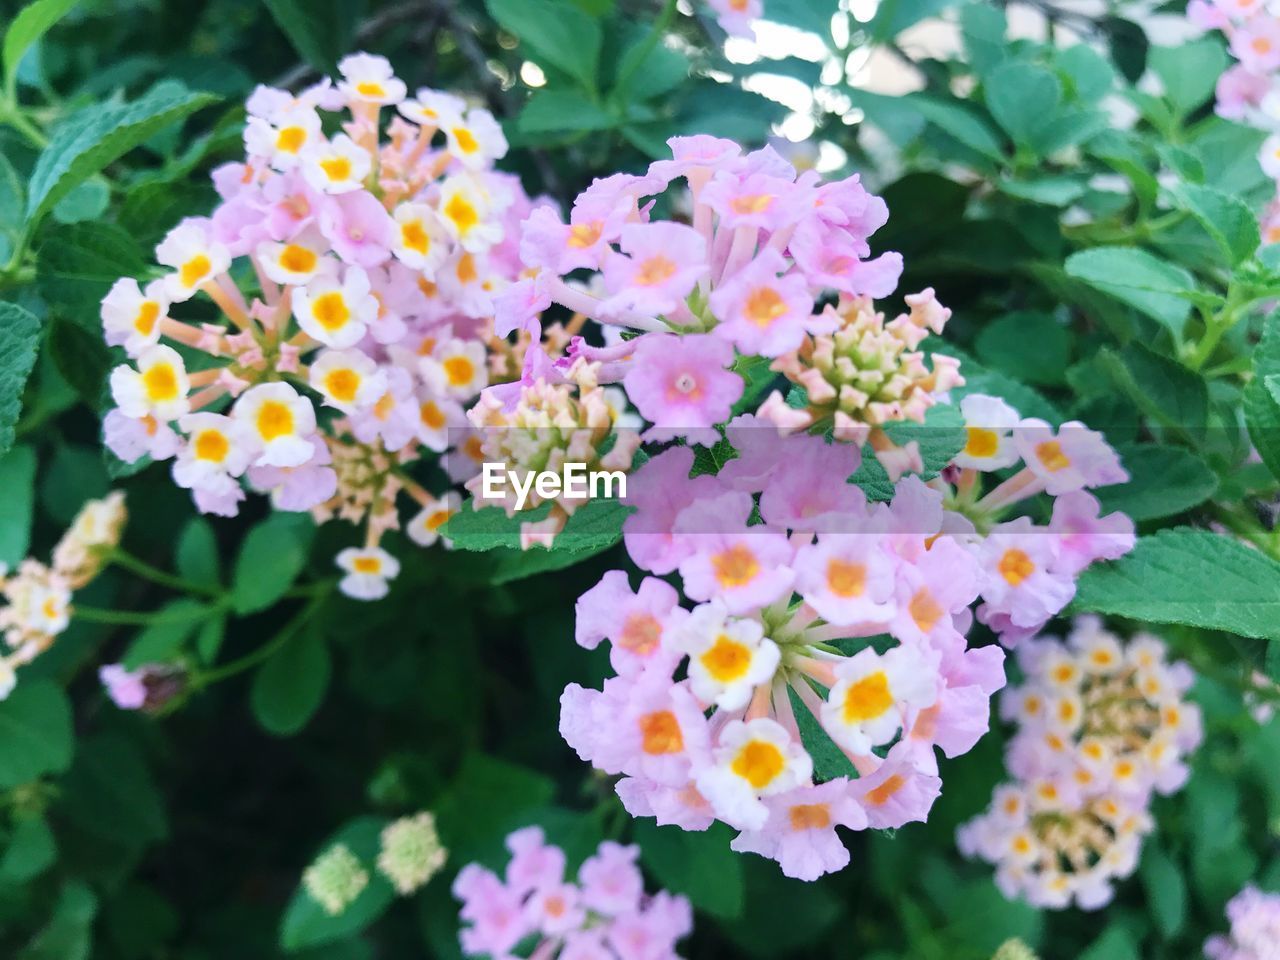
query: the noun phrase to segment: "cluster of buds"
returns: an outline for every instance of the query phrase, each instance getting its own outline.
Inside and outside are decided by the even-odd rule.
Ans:
[[[0,699],[6,698],[17,683],[16,668],[30,662],[50,647],[70,623],[72,593],[88,584],[101,570],[111,549],[118,544],[126,517],[124,494],[115,491],[103,499],[90,501],[84,505],[54,549],[50,565],[26,557],[12,574],[0,568],[0,594],[6,605],[0,608],[0,629],[9,652],[0,658]]]
[[[787,875],[809,880],[845,866],[850,858],[835,829],[893,828],[925,817],[941,789],[935,747],[950,757],[968,752],[989,726],[989,697],[1004,684],[1003,653],[997,645],[971,649],[966,638],[975,613],[1012,643],[1038,630],[1071,600],[1077,574],[1096,559],[1119,556],[1133,545],[1133,523],[1120,514],[1099,518],[1099,503],[1083,488],[1126,476],[1101,436],[1069,424],[1056,434],[1045,425],[1023,423],[1016,441],[987,415],[994,410],[1020,423],[1017,413],[994,397],[966,397],[967,449],[936,479],[901,478],[889,503],[871,503],[850,479],[861,465],[858,446],[807,434],[780,436],[775,425],[746,414],[728,423],[724,437],[737,453],[714,474],[692,476],[694,450],[675,445],[636,471],[627,500],[635,509],[622,528],[631,560],[652,574],[634,592],[624,571],[612,571],[578,601],[576,640],[589,649],[608,639],[615,672],[598,691],[571,684],[562,696],[561,733],[582,758],[620,779],[616,789],[630,813],[700,831],[718,819],[740,831],[733,848],[776,858]],[[1038,527],[1027,517],[999,522],[1003,510],[1045,489],[1056,496],[1050,524]],[[981,499],[975,494],[980,471],[1011,466],[1025,445],[1027,466]],[[677,572],[680,590],[662,579]]]
[[[1061,909],[1073,901],[1083,909],[1097,909],[1112,900],[1114,882],[1131,874],[1138,861],[1143,836],[1153,828],[1148,808],[1154,794],[1168,795],[1181,788],[1189,774],[1185,759],[1202,737],[1199,709],[1183,697],[1195,678],[1186,664],[1167,662],[1164,643],[1152,635],[1137,635],[1126,646],[1093,616],[1078,619],[1066,643],[1049,637],[1021,645],[1017,653],[1027,681],[1003,694],[1002,714],[1020,726],[1007,748],[1006,765],[1015,782],[998,787],[989,810],[960,829],[959,844],[965,855],[981,857],[997,866],[997,882],[1008,897],[1021,897],[1036,906]]]
[[[460,932],[462,951],[469,956],[513,957],[526,955],[537,960],[677,960],[675,944],[692,931],[692,911],[687,899],[663,891],[646,896],[643,877],[636,863],[640,849],[606,841],[579,867],[575,883],[565,880],[566,856],[561,849],[546,842],[541,828],[529,827],[514,832],[505,839],[511,858],[502,877],[474,863],[463,868],[453,886],[454,895],[463,902],[461,917],[467,924]],[[531,944],[528,953],[515,953],[525,941]]]
[[[868,298],[843,297],[834,311],[842,323],[833,333],[807,337],[799,349],[773,361],[772,367],[803,391],[804,404],[790,402],[775,390],[760,410],[760,415],[787,429],[834,429],[837,437],[859,443],[881,424],[905,420],[923,423],[927,410],[952,388],[963,385],[956,359],[935,353],[928,367],[918,346],[930,333],[941,334],[951,312],[936,301],[932,288],[905,298],[910,310],[887,323]]]
[[[1219,77],[1216,87],[1216,112],[1224,118],[1243,121],[1271,133],[1260,148],[1259,161],[1265,173],[1278,182],[1277,197],[1268,207],[1262,219],[1263,244],[1280,242],[1280,14],[1275,5],[1258,0],[1191,0],[1187,7],[1187,17],[1200,29],[1221,31],[1228,39],[1230,53],[1237,61]]]
[[[425,811],[395,820],[382,829],[379,839],[379,849],[373,864],[366,864],[347,844],[339,842],[331,846],[304,871],[302,878],[303,889],[331,916],[341,916],[368,886],[373,868],[402,896],[412,895],[443,869],[448,855],[440,840],[433,814]]]
[[[1265,893],[1249,885],[1230,900],[1226,909],[1230,925],[1230,934],[1210,937],[1204,945],[1204,952],[1208,960],[1269,960],[1275,956],[1280,939],[1280,894]]]
[[[358,54],[342,60],[340,82],[323,81],[298,95],[260,86],[247,101],[246,160],[213,171],[221,202],[209,218],[186,218],[157,246],[155,259],[168,270],[141,287],[134,277],[118,280],[101,304],[106,340],[133,358],[110,375],[115,406],[103,423],[106,444],[125,461],[173,459],[173,476],[204,512],[233,516],[249,489],[270,494],[276,509],[339,515],[367,527],[365,549],[375,549],[384,530],[400,527],[395,496],[401,487],[427,508],[436,499],[414,483],[370,485],[344,468],[363,458],[399,470],[421,458],[445,453],[465,423],[463,409],[489,382],[488,350],[494,294],[517,277],[515,226],[533,207],[516,178],[491,168],[508,146],[492,116],[450,95],[422,88],[411,98],[383,58]],[[326,137],[322,114],[346,111],[338,132]],[[392,113],[382,139],[380,115]]]
[[[598,384],[599,365],[580,357],[570,363],[562,375],[549,375],[555,365],[540,348],[532,347],[526,356],[535,361],[518,382],[486,391],[467,415],[477,431],[484,461],[504,465],[506,474],[496,490],[486,491],[493,479],[482,472],[466,484],[474,496],[474,506],[501,505],[510,517],[522,510],[534,509],[549,501],[552,505],[545,518],[522,524],[521,542],[526,547],[536,542],[549,546],[574,511],[590,497],[589,487],[580,494],[561,485],[550,491],[541,490],[534,479],[540,474],[563,474],[567,464],[575,464],[586,473],[630,471],[641,439],[637,430],[629,428],[620,391]]]

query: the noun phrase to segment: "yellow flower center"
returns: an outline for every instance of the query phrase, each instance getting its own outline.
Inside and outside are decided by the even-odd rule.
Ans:
[[[1053,473],[1070,466],[1070,460],[1063,451],[1059,442],[1055,440],[1039,443],[1035,449],[1036,455],[1044,467]]]
[[[464,127],[457,127],[452,130],[453,137],[458,147],[463,153],[471,154],[479,151],[479,144],[477,140],[470,130]]]
[[[281,129],[278,133],[276,141],[276,148],[282,152],[296,154],[306,142],[307,136],[305,129],[299,126],[289,126]]]
[[[221,431],[214,429],[206,429],[197,434],[194,441],[196,459],[217,463],[223,462],[230,449],[230,444],[225,434]]]
[[[737,544],[724,551],[713,556],[711,561],[715,577],[723,587],[730,588],[743,586],[755,578],[760,569],[759,563],[754,554],[747,545]]]
[[[444,213],[454,224],[460,235],[465,235],[479,223],[479,216],[475,206],[460,194],[454,194],[444,208]]]
[[[813,829],[825,829],[831,825],[831,819],[829,805],[824,803],[816,803],[814,804],[798,804],[791,807],[789,811],[790,828],[794,831],[799,831]]]
[[[744,309],[747,318],[759,327],[765,328],[787,313],[787,304],[776,290],[770,287],[761,287],[755,289],[747,298]]]
[[[585,249],[597,243],[602,235],[603,222],[597,221],[589,224],[578,224],[570,226],[567,246],[574,249]]]
[[[294,430],[294,418],[291,409],[283,401],[269,400],[262,404],[259,410],[256,421],[257,430],[264,441],[270,442],[280,437],[292,434]]]
[[[478,277],[478,272],[475,265],[474,257],[469,253],[463,253],[457,264],[455,272],[460,283],[467,284],[474,282]]]
[[[670,711],[658,711],[641,716],[638,722],[642,740],[642,750],[649,755],[661,755],[681,752],[684,746],[682,733],[675,715]]]
[[[278,262],[283,269],[295,273],[309,273],[315,269],[318,259],[317,253],[307,248],[293,243],[284,247],[280,254]]]
[[[667,280],[677,272],[677,265],[670,259],[662,255],[656,255],[643,261],[635,274],[634,283],[643,286],[655,286]]]
[[[731,765],[732,772],[745,780],[756,790],[764,789],[785,769],[785,760],[781,751],[774,744],[760,740],[751,740],[741,748]]]
[[[882,806],[901,790],[906,782],[905,778],[897,773],[887,778],[885,782],[867,793],[864,798],[865,802],[876,807]]]
[[[438,430],[444,427],[447,421],[445,415],[438,405],[433,401],[426,401],[420,405],[420,416],[422,423],[430,429],[434,430]]]
[[[341,292],[335,291],[330,291],[319,296],[312,301],[311,311],[314,318],[326,331],[333,332],[339,330],[347,324],[351,317],[351,313]]]
[[[925,633],[930,633],[944,615],[944,611],[926,588],[922,588],[911,599],[908,609],[914,621],[920,630]]]
[[[662,633],[661,625],[655,617],[649,614],[636,613],[628,616],[617,640],[618,645],[638,655],[644,656],[650,654],[659,644]]]
[[[1017,587],[1035,573],[1036,567],[1034,563],[1024,551],[1016,548],[1012,548],[1005,551],[998,564],[998,571],[1010,586]]]
[[[712,678],[721,683],[729,683],[739,679],[747,673],[752,660],[751,651],[743,644],[735,641],[723,634],[718,637],[713,645],[700,656],[699,660]]]
[[[352,173],[352,164],[349,158],[342,156],[328,158],[320,161],[319,166],[331,182],[340,182],[349,179]]]
[[[187,287],[194,287],[208,274],[211,268],[211,263],[208,257],[203,254],[197,254],[180,267],[180,282]]]
[[[425,522],[427,529],[434,532],[444,525],[452,515],[451,511],[444,509],[436,512],[428,516]]]
[[[734,198],[730,203],[731,208],[736,214],[744,215],[762,213],[768,210],[775,199],[774,195],[766,194],[745,195]]]
[[[133,325],[137,333],[143,336],[149,336],[152,332],[159,317],[160,309],[158,302],[150,300],[144,300],[140,306]]]
[[[356,90],[361,96],[380,98],[386,96],[385,88],[379,83],[370,81],[364,81],[356,84]]]
[[[174,400],[179,396],[179,386],[177,374],[173,367],[167,363],[157,363],[149,368],[142,376],[143,385],[149,400],[153,402],[162,402]]]
[[[844,697],[843,710],[843,720],[849,724],[857,724],[880,717],[894,706],[894,702],[887,676],[883,671],[877,671],[850,685]]]
[[[326,390],[334,400],[344,403],[354,402],[361,380],[360,376],[354,371],[348,368],[339,368],[331,371],[326,375],[324,381]]]
[[[995,455],[998,449],[999,441],[995,431],[980,427],[968,427],[967,432],[967,441],[964,451],[967,455],[978,458],[989,458]]]
[[[459,355],[447,358],[442,364],[450,386],[457,387],[464,386],[471,382],[475,374],[475,366],[468,357]]]
[[[369,575],[377,575],[381,572],[382,563],[379,558],[371,556],[361,556],[354,559],[352,563],[353,569],[357,573]]]
[[[401,225],[401,240],[404,247],[425,256],[430,248],[430,238],[421,221],[417,220],[412,220]]]
[[[866,569],[863,564],[846,561],[836,558],[828,560],[827,571],[827,582],[830,592],[836,596],[845,599],[861,596],[865,590],[866,576]]]

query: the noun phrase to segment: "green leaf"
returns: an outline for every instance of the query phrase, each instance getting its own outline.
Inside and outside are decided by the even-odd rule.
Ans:
[[[989,369],[979,363],[954,344],[946,343],[939,346],[936,352],[959,359],[961,363],[960,371],[965,380],[964,384],[953,391],[953,398],[958,400],[971,393],[977,393],[1000,397],[1012,406],[1023,416],[1037,417],[1053,424],[1059,424],[1066,419],[1057,407],[1036,390],[1000,371]]]
[[[548,806],[555,793],[555,783],[544,774],[474,751],[466,755],[456,776],[436,803],[435,810],[442,839],[456,861],[462,863],[501,853],[503,836],[511,830],[524,825],[529,811]]]
[[[1203,435],[1208,419],[1208,388],[1204,379],[1194,372],[1134,341],[1118,352],[1108,348],[1098,353],[1098,361],[1120,388],[1124,390],[1139,409],[1155,421],[1191,437]]]
[[[1188,211],[1196,218],[1222,250],[1229,264],[1236,267],[1254,254],[1260,243],[1258,221],[1250,208],[1240,198],[1212,188],[1190,183],[1181,183],[1170,191],[1180,207]]]
[[[1088,190],[1087,184],[1078,178],[1064,175],[1049,175],[1030,180],[1017,180],[1005,179],[999,182],[999,189],[1007,195],[1054,207],[1065,207],[1080,199]]]
[[[1098,247],[1073,254],[1065,263],[1066,273],[1134,307],[1162,324],[1180,337],[1192,306],[1179,293],[1195,290],[1195,281],[1187,271],[1140,249],[1128,247]]]
[[[925,118],[966,146],[994,160],[1003,161],[1004,155],[999,139],[990,126],[968,107],[955,100],[946,100],[923,94],[911,94],[905,99],[914,105]]]
[[[220,613],[216,613],[204,620],[195,638],[194,645],[201,662],[208,665],[216,661],[219,652],[225,639],[227,617]]]
[[[69,224],[95,220],[103,215],[110,201],[110,187],[104,178],[98,176],[86,180],[79,184],[56,204],[52,211],[53,219],[60,223]]]
[[[211,588],[217,588],[220,584],[220,567],[218,547],[213,528],[207,519],[197,516],[188,521],[179,536],[175,552],[175,566],[180,576],[192,582]]]
[[[886,42],[911,26],[928,17],[936,16],[949,7],[956,5],[965,0],[882,0],[875,8],[876,12],[867,27],[875,42]]]
[[[154,612],[155,620],[138,634],[128,648],[123,660],[126,668],[135,669],[147,663],[164,662],[175,659],[187,641],[213,612],[213,608],[203,602],[187,597],[182,597],[169,602]]]
[[[1107,36],[1112,58],[1121,73],[1129,83],[1136,84],[1146,70],[1147,56],[1150,45],[1145,32],[1141,27],[1131,21],[1116,17],[1109,16],[1099,20],[1099,26]]]
[[[1187,910],[1187,890],[1182,871],[1169,855],[1156,843],[1149,843],[1143,851],[1139,873],[1153,918],[1163,938],[1168,940],[1177,936],[1185,925]]]
[[[527,45],[535,56],[575,78],[588,88],[594,88],[602,41],[602,29],[599,21],[565,0],[485,0],[486,7],[497,22]]]
[[[841,777],[856,779],[858,775],[850,759],[834,742],[818,720],[793,689],[789,688],[788,693],[803,745],[812,758],[814,767],[813,774],[815,781],[820,783]]]
[[[136,742],[121,734],[110,732],[95,735],[83,741],[74,765],[65,778],[62,811],[82,829],[125,848],[136,849],[164,838],[169,831],[164,806],[145,758]]]
[[[361,862],[369,877],[368,883],[352,903],[338,915],[332,917],[300,884],[286,909],[280,933],[280,944],[285,951],[292,952],[353,937],[379,918],[395,899],[395,890],[376,868],[381,832],[388,821],[377,817],[360,817],[350,822],[325,842],[316,852],[317,858],[338,843],[345,844]]]
[[[148,268],[141,250],[131,235],[121,227],[108,223],[91,222],[60,227],[46,232],[38,250],[37,280],[43,299],[57,307],[64,316],[101,339],[100,302],[115,282],[122,277],[145,277]]]
[[[49,326],[45,344],[46,357],[52,361],[58,372],[89,407],[97,409],[107,395],[105,389],[112,361],[111,351],[103,341],[101,331],[92,331],[87,327],[70,320],[55,317]]]
[[[694,907],[723,920],[733,920],[741,916],[744,900],[744,885],[741,855],[730,849],[731,830],[721,822],[702,832],[687,831],[675,826],[658,826],[648,818],[636,821],[634,834],[641,851],[641,860],[664,889],[687,896]]]
[[[1080,43],[1057,52],[1056,64],[1068,77],[1078,98],[1086,102],[1097,102],[1114,87],[1116,76],[1115,71],[1105,57],[1088,44]]]
[[[57,853],[54,837],[45,819],[40,816],[30,816],[17,821],[0,863],[0,881],[11,883],[24,883],[38,876],[54,863]]]
[[[20,61],[27,50],[76,5],[77,0],[36,0],[20,10],[10,23],[4,35],[2,50],[5,90],[12,89]]]
[[[661,43],[650,45],[648,31],[639,31],[619,60],[617,75],[626,80],[616,84],[610,95],[611,99],[620,102],[647,100],[673,91],[688,78],[691,65],[688,56]]]
[[[996,120],[1016,144],[1036,148],[1039,134],[1055,117],[1061,103],[1062,91],[1058,78],[1046,68],[1023,62],[1006,62],[992,70],[984,82],[984,92],[987,106]]]
[[[1213,94],[1216,82],[1231,61],[1221,43],[1215,38],[1206,38],[1181,43],[1175,47],[1152,47],[1149,52],[1150,67],[1162,82],[1166,97],[1180,114],[1185,115],[1199,107]]]
[[[1069,330],[1050,315],[1033,311],[1019,311],[1003,316],[983,328],[975,344],[976,353],[983,364],[1030,383],[1056,385],[1064,383],[1064,373],[1070,362],[1071,340]]]
[[[0,788],[12,788],[29,782],[45,774],[65,772],[71,763],[73,744],[72,718],[70,705],[64,692],[47,679],[20,682],[7,699],[0,701]]]
[[[264,5],[296,51],[313,67],[323,75],[331,75],[340,57],[350,49],[354,24],[355,6],[340,0],[263,0]]]
[[[16,956],[16,960],[89,960],[92,944],[92,925],[98,909],[97,899],[87,886],[76,882],[68,882],[63,887],[50,921]]]
[[[1004,10],[997,6],[980,3],[971,3],[963,6],[960,12],[960,20],[967,60],[981,77],[1006,58],[1005,36],[1008,26]]]
[[[896,445],[903,446],[911,442],[918,443],[924,470],[919,474],[925,481],[937,476],[963,447],[966,441],[963,419],[957,407],[940,403],[929,409],[923,424],[906,421],[893,422],[885,425],[885,431]],[[871,450],[867,449],[864,453],[860,467],[850,480],[863,489],[869,500],[886,501],[892,498],[895,487]]]
[[[251,702],[254,713],[259,722],[268,732],[281,736],[291,735],[303,729],[322,702],[332,673],[330,657],[321,630],[300,630],[259,668],[255,675],[251,692]]]
[[[22,181],[10,162],[4,154],[0,152],[0,261],[7,263],[22,231],[24,219],[25,193]]]
[[[768,0],[764,5],[763,19],[773,22],[793,26],[825,37],[829,34],[831,27],[831,18],[839,10],[839,4],[834,0]]]
[[[1173,528],[1140,539],[1132,552],[1120,560],[1091,566],[1082,574],[1071,609],[1075,612],[1097,612],[1157,623],[1183,624],[1261,639],[1280,639],[1280,563],[1228,537],[1190,528]]]
[[[29,183],[27,218],[30,225],[38,223],[50,209],[79,184],[168,126],[217,101],[214,95],[190,91],[175,81],[163,81],[136,101],[123,104],[104,104],[91,110],[79,111],[59,126],[37,161]]]
[[[1267,381],[1280,374],[1280,313],[1273,313],[1264,322],[1262,335],[1258,345],[1253,351],[1253,375],[1242,391],[1242,407],[1249,436],[1263,461],[1274,475],[1280,479],[1280,404],[1267,388]]]
[[[481,551],[503,547],[520,550],[520,531],[522,524],[542,519],[550,510],[549,504],[508,517],[500,507],[487,507],[477,510],[473,509],[474,500],[467,500],[460,511],[452,516],[441,529],[442,534],[451,540],[456,548]],[[575,511],[553,543],[551,552],[570,551],[577,555],[598,553],[620,540],[623,520],[635,509],[614,499],[601,498],[589,501]],[[545,550],[539,546],[533,550]]]
[[[12,569],[27,556],[33,520],[36,468],[36,454],[30,446],[23,445],[14,448],[0,458],[0,491],[5,491],[0,498],[0,563]]]
[[[286,593],[304,569],[315,532],[315,525],[308,514],[276,512],[253,528],[245,538],[236,560],[232,580],[231,596],[233,609],[239,615],[255,613],[270,607]]]
[[[617,125],[621,119],[601,109],[580,91],[562,90],[539,90],[532,95],[516,120],[517,129],[525,133],[541,133],[557,131],[583,131],[608,129]]]
[[[1181,447],[1130,444],[1117,446],[1116,450],[1131,478],[1127,483],[1100,488],[1095,493],[1106,512],[1121,511],[1136,521],[1141,521],[1174,516],[1201,504],[1213,496],[1218,486],[1217,476],[1199,457]]]
[[[1141,960],[1138,946],[1129,930],[1119,921],[1113,921],[1101,935],[1079,956],[1078,960]]]
[[[33,314],[17,304],[0,301],[0,457],[8,452],[15,441],[15,429],[22,407],[22,399],[27,380],[35,363],[40,335],[40,322]]]

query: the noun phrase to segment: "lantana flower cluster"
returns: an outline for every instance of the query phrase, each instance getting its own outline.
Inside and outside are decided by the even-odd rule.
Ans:
[[[0,628],[7,651],[0,659],[0,699],[7,698],[17,683],[17,667],[28,663],[47,650],[69,625],[73,614],[72,595],[95,578],[107,561],[107,553],[118,544],[127,516],[123,493],[116,491],[103,498],[86,502],[55,547],[49,565],[28,556],[11,574],[0,565],[0,595],[6,604],[0,607]]]
[[[1269,960],[1275,956],[1280,945],[1280,894],[1264,892],[1249,885],[1230,900],[1226,909],[1230,925],[1229,934],[1211,936],[1204,945],[1204,952],[1208,960]]]
[[[1277,183],[1277,198],[1270,203],[1262,218],[1263,243],[1280,242],[1280,16],[1275,5],[1258,0],[1191,0],[1187,7],[1187,14],[1191,22],[1202,29],[1220,31],[1227,37],[1230,53],[1237,61],[1219,77],[1216,87],[1216,112],[1224,118],[1243,121],[1270,133],[1260,149],[1259,161],[1265,173]]]
[[[428,883],[444,866],[448,855],[439,838],[434,815],[428,811],[421,812],[395,820],[384,827],[379,837],[379,849],[374,863],[368,865],[344,842],[335,843],[324,851],[304,872],[302,878],[303,889],[331,916],[340,916],[369,885],[372,869],[376,869],[401,896],[409,896]]]
[[[464,867],[455,880],[452,892],[462,902],[461,917],[465,924],[460,933],[461,948],[467,956],[515,957],[524,956],[544,960],[676,960],[675,944],[692,931],[692,909],[686,898],[663,891],[650,895],[645,894],[643,877],[636,863],[640,848],[606,841],[582,864],[573,883],[565,879],[566,857],[562,849],[547,843],[540,827],[528,827],[510,834],[505,843],[512,856],[502,877],[475,863]]]
[[[614,675],[597,691],[570,684],[562,696],[561,733],[579,755],[609,775],[622,775],[616,790],[630,813],[700,831],[719,819],[739,831],[732,847],[777,859],[786,875],[810,880],[845,866],[850,858],[835,829],[891,828],[925,819],[941,788],[935,749],[953,757],[967,752],[988,728],[990,696],[1004,684],[1003,653],[996,645],[971,649],[966,638],[975,614],[1012,644],[1036,632],[1071,600],[1079,572],[1097,559],[1120,556],[1133,545],[1133,523],[1119,513],[1100,518],[1099,502],[1084,489],[1127,477],[1101,436],[1074,423],[1055,431],[1042,421],[1026,420],[997,398],[971,395],[962,402],[966,443],[940,476],[928,482],[912,475],[897,480],[890,502],[871,502],[851,479],[862,464],[858,446],[810,434],[779,435],[776,425],[745,414],[728,423],[724,438],[737,454],[713,474],[692,475],[696,455],[690,446],[670,446],[635,473],[627,502],[636,509],[622,527],[628,554],[649,575],[634,589],[625,571],[611,571],[577,602],[576,640],[589,649],[608,639]],[[1044,491],[1054,498],[1048,526],[1024,517],[1000,521],[1011,506]],[[981,473],[1013,467],[1025,463],[982,497]]]
[[[1007,748],[1006,765],[1013,781],[996,789],[990,809],[959,829],[960,851],[997,865],[996,882],[1008,898],[1021,898],[1038,907],[1098,909],[1112,900],[1114,883],[1135,870],[1144,836],[1155,826],[1148,808],[1154,795],[1169,795],[1180,789],[1190,774],[1185,760],[1202,739],[1200,710],[1184,696],[1195,678],[1186,664],[1168,661],[1165,644],[1154,635],[1138,634],[1125,644],[1095,617],[1080,617],[1066,641],[1047,637],[1022,644],[1017,653],[1026,681],[1002,694],[1002,714],[1019,725]]]
[[[431,543],[456,502],[433,495],[410,477],[406,466],[430,453],[441,454],[463,434],[463,409],[488,383],[492,296],[519,273],[514,227],[532,208],[517,179],[492,168],[508,146],[493,116],[452,95],[424,88],[411,97],[384,58],[357,53],[341,61],[339,82],[324,81],[297,94],[260,86],[246,103],[245,160],[213,171],[221,202],[209,217],[185,218],[155,249],[163,272],[153,280],[120,279],[101,303],[106,342],[123,348],[132,359],[110,375],[115,405],[104,422],[106,444],[123,460],[171,460],[173,476],[204,512],[233,516],[249,489],[270,495],[277,510],[312,511],[319,522],[336,515],[366,527],[364,544],[339,556],[345,592],[367,599],[384,594],[399,565],[378,546],[383,532],[400,526],[398,501],[402,492],[418,505],[407,534],[421,544]],[[450,458],[459,482],[479,468],[473,455]]]

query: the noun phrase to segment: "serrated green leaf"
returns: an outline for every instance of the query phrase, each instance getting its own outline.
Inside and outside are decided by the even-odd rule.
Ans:
[[[813,761],[813,776],[815,781],[820,783],[841,777],[856,779],[858,775],[850,759],[834,742],[794,689],[788,688],[788,694],[803,744]]]
[[[192,582],[215,589],[220,583],[220,565],[217,541],[212,525],[203,517],[195,517],[187,522],[179,536],[175,552],[175,566],[180,576]]]
[[[19,683],[7,699],[0,701],[0,788],[12,788],[29,782],[44,774],[64,772],[71,763],[73,744],[72,718],[70,705],[64,692],[49,680],[33,680]]]
[[[1280,563],[1228,537],[1189,528],[1173,528],[1140,539],[1132,553],[1117,561],[1092,565],[1082,574],[1071,609],[1075,612],[1097,612],[1157,623],[1183,624],[1262,639],[1280,639]]]
[[[1152,47],[1149,52],[1150,67],[1163,83],[1166,97],[1180,115],[1189,113],[1205,102],[1213,94],[1216,82],[1230,62],[1229,58],[1220,41],[1215,38],[1207,37],[1179,44],[1175,47]]]
[[[353,5],[342,0],[263,0],[264,5],[296,51],[309,64],[324,75],[332,74],[339,58],[350,49],[356,10]]]
[[[139,848],[163,838],[169,830],[163,803],[146,760],[137,744],[122,734],[110,732],[92,736],[83,741],[73,766],[66,778],[62,812],[82,829],[125,848]]]
[[[270,607],[288,591],[304,568],[315,532],[315,526],[309,515],[283,512],[272,514],[249,532],[242,545],[234,567],[231,592],[233,609],[239,615],[254,613]]]
[[[1055,119],[1061,102],[1062,90],[1058,79],[1051,71],[1036,65],[1016,61],[1004,63],[993,69],[983,82],[986,104],[995,119],[1016,144],[1037,148],[1039,133]]]
[[[966,146],[994,160],[1003,161],[1004,155],[999,139],[990,125],[969,108],[959,101],[945,100],[928,95],[912,94],[905,99],[912,103],[926,119]]]
[[[1140,249],[1128,247],[1097,247],[1073,254],[1065,263],[1066,273],[1134,307],[1161,323],[1177,336],[1181,336],[1192,305],[1178,294],[1196,289],[1195,281],[1187,271]]]
[[[27,221],[32,226],[40,222],[50,209],[79,184],[168,126],[217,101],[214,95],[190,91],[172,80],[158,84],[139,99],[126,104],[106,104],[92,110],[79,111],[59,126],[37,161],[28,186]]]
[[[1218,486],[1217,476],[1198,456],[1182,448],[1149,444],[1118,445],[1116,450],[1131,478],[1127,483],[1100,488],[1095,493],[1106,512],[1121,511],[1136,521],[1141,521],[1173,516],[1195,507],[1212,497]]]
[[[471,508],[475,501],[468,500],[460,511],[452,516],[441,529],[442,534],[451,540],[456,548],[481,551],[504,547],[520,551],[520,531],[523,524],[543,519],[551,509],[549,503],[532,510],[520,512],[509,518],[500,507],[487,507],[477,510]],[[551,552],[565,550],[578,554],[591,555],[611,546],[621,538],[622,522],[635,509],[614,499],[595,499],[578,508],[555,539]],[[545,550],[539,546],[533,550]]]
[[[1191,213],[1219,246],[1230,265],[1237,266],[1254,254],[1260,243],[1258,221],[1251,209],[1239,198],[1216,189],[1191,183],[1181,183],[1170,191],[1180,207]]]
[[[40,321],[24,308],[14,303],[0,302],[0,457],[8,452],[14,443],[16,426],[22,407],[23,394],[28,378],[35,363],[40,335]]]
[[[1268,388],[1268,380],[1280,375],[1280,314],[1274,313],[1264,321],[1262,336],[1258,345],[1253,352],[1253,375],[1242,391],[1242,407],[1249,436],[1261,459],[1276,477],[1280,478],[1280,403]]]
[[[473,750],[466,755],[456,776],[437,801],[435,810],[442,841],[460,863],[502,854],[502,836],[511,830],[526,824],[529,811],[548,806],[555,794],[555,782],[541,773]]]
[[[298,632],[259,668],[255,675],[251,691],[251,703],[254,714],[264,729],[279,736],[289,736],[301,730],[322,703],[331,675],[331,659],[321,631],[304,629]]]
[[[1071,358],[1071,336],[1067,328],[1049,315],[1033,311],[1018,311],[1002,316],[983,328],[976,341],[975,348],[981,363],[1031,384],[1060,385]]]
[[[98,909],[97,899],[85,884],[69,881],[63,886],[49,923],[15,956],[15,960],[89,960],[92,944],[92,924]]]
[[[0,491],[5,491],[0,498],[0,562],[12,570],[27,556],[32,528],[36,472],[36,455],[31,447],[21,444],[0,457]]]
[[[1192,438],[1204,435],[1208,419],[1208,388],[1204,379],[1194,372],[1134,341],[1119,351],[1107,349],[1099,352],[1098,361],[1117,386],[1124,390],[1139,409],[1155,421]]]
[[[1176,937],[1185,926],[1187,910],[1187,892],[1182,870],[1158,844],[1150,843],[1143,851],[1139,872],[1153,919],[1165,941]]]
[[[560,131],[581,131],[609,129],[620,123],[620,118],[610,114],[598,106],[582,93],[572,90],[539,90],[532,95],[515,121],[517,129],[525,133],[542,133]]]
[[[113,224],[93,222],[64,226],[46,232],[38,251],[37,280],[42,296],[69,320],[101,337],[99,305],[111,286],[121,277],[145,277],[147,266],[141,250],[127,231]]]
[[[920,478],[927,480],[937,476],[963,447],[966,441],[963,419],[957,407],[946,404],[938,404],[928,410],[924,424],[907,421],[899,421],[885,424],[885,432],[896,445],[901,446],[914,442],[918,444],[923,466]],[[864,452],[861,465],[850,481],[862,488],[869,500],[886,501],[892,498],[895,486],[869,447]]]

